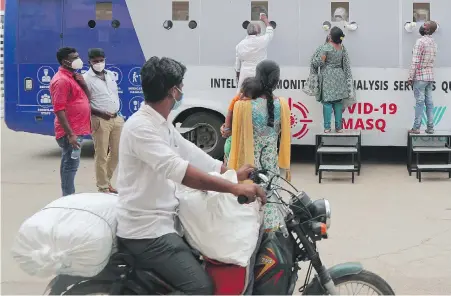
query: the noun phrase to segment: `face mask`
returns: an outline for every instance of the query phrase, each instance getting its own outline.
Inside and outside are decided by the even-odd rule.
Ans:
[[[181,95],[179,100],[177,100],[175,95],[173,95],[174,101],[174,105],[173,105],[171,110],[175,110],[179,108],[181,106],[184,94],[183,93],[180,89],[176,87],[176,88]]]
[[[92,65],[93,70],[95,70],[97,72],[102,72],[104,70],[105,66],[105,62],[101,62],[99,63],[95,63],[97,64]]]
[[[83,66],[83,61],[79,58],[75,59],[71,64],[71,68],[75,70],[78,70],[82,68]]]

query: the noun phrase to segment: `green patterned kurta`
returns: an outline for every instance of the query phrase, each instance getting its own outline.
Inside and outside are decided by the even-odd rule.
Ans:
[[[345,47],[338,51],[334,46],[329,43],[319,46],[312,58],[312,65],[315,69],[320,68],[320,80],[321,90],[317,97],[317,101],[324,102],[330,102],[339,101],[345,99],[349,99],[350,95],[349,91],[350,87],[353,88],[352,82],[353,83],[350,63],[347,51]],[[324,53],[327,57],[325,62],[322,61],[321,57]]]
[[[262,162],[264,168],[277,173],[280,171],[278,164],[278,149],[277,147],[278,139],[281,129],[281,110],[280,101],[277,99],[274,100],[274,127],[267,126],[268,115],[267,102],[265,99],[259,98],[252,101],[253,140],[254,142],[254,162],[257,168],[261,169],[259,160],[261,150],[265,145],[266,147],[263,153]],[[264,228],[265,230],[277,228],[283,221],[278,205],[269,203],[264,206]],[[277,198],[273,197],[270,201],[277,202]]]

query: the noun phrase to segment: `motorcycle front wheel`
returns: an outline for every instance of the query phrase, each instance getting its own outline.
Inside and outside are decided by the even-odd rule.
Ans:
[[[333,279],[338,295],[395,295],[395,293],[388,283],[383,279],[379,276],[371,272],[363,269],[360,273],[356,274],[339,277]],[[317,286],[314,288],[304,290],[304,295],[325,295],[322,287]]]

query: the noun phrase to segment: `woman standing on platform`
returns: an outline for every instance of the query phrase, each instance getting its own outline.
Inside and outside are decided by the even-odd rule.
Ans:
[[[337,27],[333,27],[330,32],[325,44],[318,47],[311,60],[311,68],[309,80],[317,79],[317,90],[313,93],[316,97],[317,101],[321,102],[323,106],[324,128],[325,133],[331,132],[331,125],[332,113],[334,113],[335,121],[335,129],[338,133],[342,132],[342,114],[345,109],[356,102],[354,86],[349,57],[346,49],[342,44],[345,35],[341,29]]]

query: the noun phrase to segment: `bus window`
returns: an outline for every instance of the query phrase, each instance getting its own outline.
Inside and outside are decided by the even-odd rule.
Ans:
[[[251,21],[259,21],[260,19],[260,13],[265,13],[269,18],[268,13],[268,1],[252,1],[251,4]]]
[[[413,3],[413,16],[412,18],[414,22],[418,22],[423,23],[430,20],[430,3]]]
[[[112,20],[113,17],[112,12],[112,2],[97,2],[96,5],[96,20]]]
[[[189,2],[187,1],[173,1],[172,4],[172,20],[175,21],[188,21],[189,19]]]
[[[350,9],[349,2],[345,1],[341,1],[343,2],[331,2],[331,21],[335,23],[340,22],[349,22],[349,13]]]

